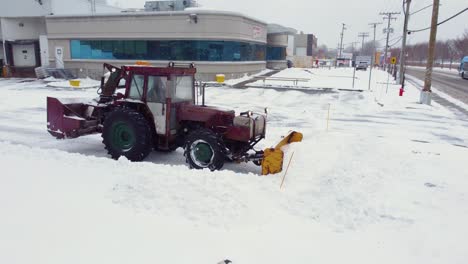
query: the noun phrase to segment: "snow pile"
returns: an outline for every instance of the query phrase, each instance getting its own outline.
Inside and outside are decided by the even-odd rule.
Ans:
[[[263,87],[286,88],[300,88],[308,90],[321,89],[331,89],[364,90],[368,90],[369,69],[366,71],[358,71],[354,72],[352,68],[322,68],[314,69],[290,68],[280,72],[265,80],[260,80],[248,85],[252,87]],[[374,70],[373,72],[372,87],[385,80],[387,75],[382,71]],[[354,87],[353,84],[353,76],[354,78]]]
[[[261,76],[269,73],[273,70],[266,69],[262,71],[252,75],[246,74],[244,74],[244,76],[240,78],[225,80],[224,84],[228,86],[233,86],[246,81],[250,80],[254,77]],[[215,85],[218,83],[214,82],[206,82],[210,85]]]
[[[75,79],[80,81],[80,86],[78,87],[72,86],[69,81],[70,80],[64,80],[49,82],[47,85],[47,86],[57,88],[76,88],[83,89],[92,88],[96,88],[100,86],[100,81],[98,81],[88,78],[84,78],[86,79]],[[47,81],[51,81],[50,79]]]
[[[46,133],[45,96],[94,98],[96,93],[91,90],[58,90],[47,88],[40,82],[23,83],[18,80],[0,80],[0,117],[5,121],[0,126],[0,165],[3,169],[0,179],[0,235],[0,263],[215,263],[227,258],[237,263],[345,263],[358,258],[360,263],[464,263],[468,257],[464,240],[467,235],[468,174],[465,165],[468,149],[468,123],[436,104],[432,107],[416,104],[420,91],[409,85],[404,97],[398,97],[398,87],[373,85],[372,92],[341,92],[310,94],[297,91],[248,88],[208,87],[206,104],[241,110],[263,111],[263,107],[269,107],[267,139],[261,142],[259,149],[271,146],[290,130],[302,131],[305,141],[291,145],[287,153],[286,162],[294,154],[283,188],[279,188],[285,172],[260,178],[260,168],[252,164],[226,164],[223,170],[215,172],[191,170],[187,167],[181,149],[171,153],[152,152],[146,162],[132,163],[124,159],[115,161],[108,158],[98,135],[69,140],[56,140]],[[341,82],[341,78],[321,76],[315,79],[317,83]],[[280,74],[299,77],[314,74],[286,70]],[[377,72],[375,83],[386,82],[386,74]],[[343,72],[331,69],[327,76],[340,76]]]

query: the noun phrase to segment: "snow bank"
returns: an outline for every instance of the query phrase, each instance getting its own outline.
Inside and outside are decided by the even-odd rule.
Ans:
[[[57,88],[76,88],[83,89],[92,88],[96,88],[100,86],[100,81],[98,81],[88,78],[84,79],[75,79],[80,81],[80,86],[78,87],[72,86],[69,81],[70,80],[64,80],[53,82],[49,82],[47,85],[47,86]],[[50,81],[50,80],[51,79],[47,80]]]
[[[291,129],[304,133],[304,141],[290,146],[285,161],[294,154],[283,188],[279,188],[285,172],[267,177],[259,176],[260,168],[252,164],[226,164],[222,171],[213,172],[188,169],[181,149],[171,153],[152,152],[146,162],[132,163],[124,159],[117,161],[108,158],[98,135],[69,140],[55,140],[46,131],[45,98],[49,96],[64,98],[84,97],[90,99],[96,97],[95,90],[66,90],[46,88],[44,82],[34,81],[26,83],[16,79],[0,80],[0,145],[0,162],[3,172],[0,176],[0,235],[0,263],[215,263],[227,258],[237,263],[345,263],[357,259],[362,263],[464,263],[468,257],[464,240],[468,233],[467,223],[468,175],[465,166],[468,149],[468,123],[439,105],[425,106],[417,104],[420,92],[409,84],[404,97],[397,96],[399,87],[390,85],[387,94],[385,84],[387,75],[377,72],[371,91],[310,94],[297,91],[250,88],[211,87],[207,89],[207,104],[234,109],[238,112],[247,110],[262,111],[264,107],[269,107],[267,139],[259,144],[258,149],[272,146]],[[316,78],[317,83],[342,82],[341,69]],[[299,77],[313,74],[298,71],[296,75],[287,70],[279,74]]]
[[[339,68],[335,69],[331,68],[316,68],[312,69],[294,68],[290,68],[280,72],[265,80],[260,80],[248,85],[251,87],[259,87],[290,88],[301,88],[307,90],[335,89],[358,90],[368,90],[369,70],[365,71],[358,71],[354,72],[352,68]],[[385,72],[376,70],[373,70],[374,75],[372,81],[371,86],[375,86],[378,82],[382,81],[386,76]],[[354,87],[353,84],[353,78],[354,80]]]

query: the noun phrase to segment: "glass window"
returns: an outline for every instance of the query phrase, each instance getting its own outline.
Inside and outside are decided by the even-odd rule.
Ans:
[[[172,96],[172,102],[192,101],[194,97],[193,92],[193,78],[190,76],[176,76],[175,81],[175,87]]]
[[[193,61],[264,61],[266,58],[266,46],[261,44],[245,42],[205,40],[167,40],[161,41],[143,40],[71,40],[70,45],[72,59],[93,59],[108,60],[112,59],[125,60],[170,60]]]
[[[285,60],[286,58],[286,48],[284,47],[267,47],[267,54],[266,59],[269,60]]]
[[[133,74],[132,79],[130,86],[130,89],[129,98],[140,100],[141,100],[143,92],[144,82],[144,75],[134,75]]]
[[[149,102],[166,103],[167,85],[166,87],[167,81],[167,77],[161,76],[148,76],[148,82],[147,101]]]

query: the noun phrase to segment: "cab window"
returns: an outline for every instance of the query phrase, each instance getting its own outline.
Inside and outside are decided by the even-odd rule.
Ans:
[[[172,91],[172,101],[175,102],[192,101],[194,97],[193,90],[193,77],[191,76],[175,76],[175,84],[174,91]]]
[[[130,86],[129,98],[140,100],[141,100],[143,94],[144,80],[144,75],[133,75],[132,78]]]
[[[167,88],[167,77],[163,76],[148,76],[148,82],[147,101],[149,102],[164,103],[166,102]]]

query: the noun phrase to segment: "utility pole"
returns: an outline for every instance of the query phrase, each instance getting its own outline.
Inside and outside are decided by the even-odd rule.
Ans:
[[[402,46],[400,56],[400,67],[399,71],[400,83],[404,88],[405,74],[406,53],[405,48],[406,50],[406,41],[408,33],[408,25],[410,14],[410,5],[412,0],[406,0],[406,5],[404,22],[404,26],[402,42]]]
[[[395,20],[397,19],[391,16],[400,14],[400,12],[381,12],[380,15],[386,16],[383,18],[388,20],[387,30],[386,28],[387,33],[385,49],[384,60],[384,70],[388,69],[387,68],[387,60],[388,46],[389,42],[390,30],[391,20]]]
[[[361,51],[361,55],[365,55],[363,53],[364,46],[364,42],[366,37],[369,37],[369,33],[367,32],[360,32],[358,35],[358,37],[362,38],[362,44]]]
[[[336,68],[338,64],[338,60],[340,51],[340,43],[337,43],[336,55],[335,68]]]
[[[341,35],[340,47],[339,58],[342,58],[343,44],[344,30],[346,30],[345,23],[342,23],[342,30],[340,35]]]
[[[360,42],[355,41],[357,42],[352,42],[350,43],[352,47],[352,53],[354,54],[355,49],[355,45],[359,43]]]
[[[369,23],[373,28],[374,32],[373,39],[373,53],[371,57],[371,62],[369,75],[369,79],[368,90],[370,90],[372,74],[372,70],[375,63],[376,45],[376,29],[377,25],[383,24],[381,23]]]
[[[96,12],[96,4],[95,0],[90,0],[91,10],[92,15],[94,15]]]
[[[428,58],[426,69],[424,88],[421,93],[421,100],[420,98],[421,103],[430,105],[431,101],[431,92],[432,74],[433,66],[435,55],[435,48],[437,32],[438,17],[439,11],[439,6],[440,0],[433,0],[433,7],[431,27],[429,43]]]

